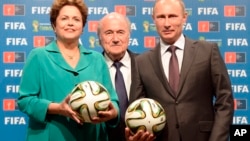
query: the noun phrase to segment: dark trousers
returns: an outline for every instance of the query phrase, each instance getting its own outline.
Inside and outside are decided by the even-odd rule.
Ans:
[[[108,127],[108,129],[107,127],[108,131],[109,141],[126,141],[125,134],[125,126],[126,128],[125,122],[121,121],[120,121],[119,125],[115,128]]]

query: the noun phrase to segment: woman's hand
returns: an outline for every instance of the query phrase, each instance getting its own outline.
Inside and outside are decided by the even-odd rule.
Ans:
[[[68,103],[70,99],[70,96],[72,95],[68,95],[61,103],[51,103],[49,106],[48,110],[48,114],[57,114],[62,115],[66,117],[68,117],[76,121],[77,123],[82,124],[84,123],[82,122],[80,117],[78,113],[72,110]]]

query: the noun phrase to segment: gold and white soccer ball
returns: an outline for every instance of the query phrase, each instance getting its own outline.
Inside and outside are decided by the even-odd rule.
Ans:
[[[72,90],[71,95],[69,102],[70,107],[75,111],[79,113],[79,116],[83,122],[87,122],[91,123],[93,117],[98,116],[98,111],[104,111],[108,109],[108,105],[110,101],[110,97],[108,92],[106,88],[101,84],[99,82],[93,81],[85,81],[80,83]]]
[[[142,99],[138,99],[131,103],[128,107],[125,114],[125,120],[126,126],[130,128],[130,131],[134,134],[138,131],[140,130],[147,131],[155,135],[156,135],[162,131],[166,124],[166,114],[162,106],[155,100],[148,98],[140,98]]]

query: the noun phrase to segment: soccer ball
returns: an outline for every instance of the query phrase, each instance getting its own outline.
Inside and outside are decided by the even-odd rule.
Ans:
[[[98,116],[98,111],[104,111],[108,109],[108,105],[110,101],[109,93],[108,92],[106,88],[101,84],[95,81],[85,81],[80,83],[72,90],[71,95],[69,102],[70,107],[79,114],[80,119],[84,122],[88,122],[91,123],[93,117]]]
[[[131,103],[128,107],[125,114],[125,121],[127,128],[128,126],[133,135],[134,134],[138,131],[141,130],[148,131],[153,134],[156,135],[165,127],[166,123],[166,115],[164,110],[162,106],[156,101],[152,99],[148,98],[140,98],[142,99],[138,99]]]

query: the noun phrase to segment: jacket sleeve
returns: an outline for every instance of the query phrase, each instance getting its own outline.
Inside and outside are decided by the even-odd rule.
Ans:
[[[50,104],[50,101],[49,101],[45,99],[41,99],[39,98],[40,88],[40,82],[39,78],[41,69],[39,67],[39,58],[38,54],[42,53],[42,50],[37,48],[37,49],[32,50],[29,55],[24,66],[19,90],[19,96],[17,100],[17,102],[19,110],[27,114],[29,117],[41,122],[45,122],[48,105]]]
[[[211,59],[211,70],[213,85],[215,92],[215,101],[214,105],[215,109],[215,117],[214,124],[209,141],[226,141],[228,140],[229,132],[230,125],[232,122],[234,111],[234,107],[233,96],[231,86],[231,84],[228,73],[227,74],[227,69],[223,60],[220,54],[217,44],[213,44],[213,47]]]

